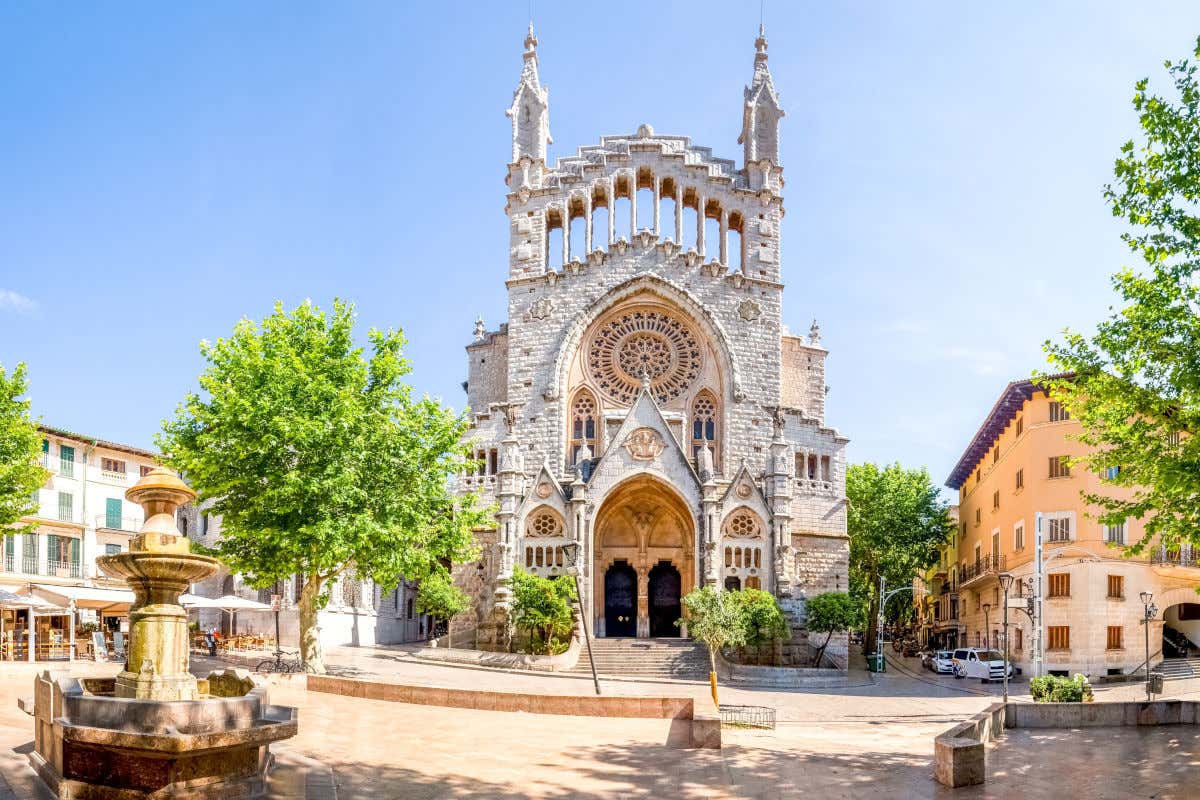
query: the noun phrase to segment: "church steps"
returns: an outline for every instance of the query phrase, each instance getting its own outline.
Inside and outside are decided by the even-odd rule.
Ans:
[[[689,640],[675,639],[599,638],[592,643],[597,673],[619,676],[704,679],[709,671],[708,653],[703,645]],[[589,673],[590,669],[586,653],[582,653],[573,671],[577,673]]]

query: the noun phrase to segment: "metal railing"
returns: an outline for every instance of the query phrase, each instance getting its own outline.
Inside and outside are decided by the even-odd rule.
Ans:
[[[28,574],[37,574],[37,560],[36,556],[23,556],[22,561],[22,572]]]
[[[128,478],[127,473],[122,471],[105,470],[101,469],[100,473],[101,479],[107,481],[122,483],[127,482]]]
[[[1159,549],[1152,552],[1150,558],[1151,564],[1156,565],[1187,567],[1200,567],[1200,559],[1194,549],[1173,551]]]
[[[66,561],[49,561],[47,564],[46,575],[53,577],[68,578],[81,578],[81,566],[80,562]]]
[[[136,532],[140,529],[141,521],[133,517],[118,517],[101,514],[95,517],[95,528],[100,529],[119,530],[131,532]]]
[[[970,582],[987,576],[991,574],[1000,572],[1006,569],[1006,555],[997,553],[983,555],[977,562],[967,564],[960,569],[960,585],[965,585]]]

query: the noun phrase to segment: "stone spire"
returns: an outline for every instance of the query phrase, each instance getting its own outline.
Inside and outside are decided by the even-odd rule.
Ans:
[[[751,83],[744,91],[745,102],[743,128],[738,140],[744,147],[744,160],[746,165],[760,161],[768,161],[775,165],[779,163],[778,133],[779,121],[785,114],[781,107],[768,66],[767,41],[764,27],[760,24],[759,34],[755,42],[754,70]]]
[[[537,39],[531,22],[524,42],[523,65],[520,80],[514,94],[512,103],[506,113],[513,121],[513,149],[512,162],[516,163],[524,156],[544,162],[546,158],[547,145],[552,142],[549,131],[548,114],[548,89],[541,85],[538,73]]]

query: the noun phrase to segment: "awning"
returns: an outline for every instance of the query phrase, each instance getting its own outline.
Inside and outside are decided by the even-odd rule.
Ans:
[[[91,609],[99,611],[128,611],[135,598],[133,590],[96,587],[31,584],[30,589],[33,594],[57,605],[66,607],[73,601],[77,609]]]
[[[181,603],[191,609],[198,609],[202,608],[217,609],[228,611],[269,611],[273,609],[270,605],[232,595],[227,595],[217,598],[205,598],[192,595],[181,597]]]
[[[0,608],[15,609],[26,609],[33,608],[36,616],[49,616],[70,613],[67,609],[37,597],[16,594],[0,588]]]

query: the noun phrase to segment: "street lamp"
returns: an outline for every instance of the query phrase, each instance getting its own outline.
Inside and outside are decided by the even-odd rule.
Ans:
[[[982,608],[985,615],[985,628],[984,645],[985,649],[990,648],[990,629],[989,612],[991,608],[991,603],[983,603]]]
[[[1151,674],[1149,644],[1149,633],[1150,623],[1157,614],[1158,609],[1152,602],[1152,593],[1148,591],[1142,591],[1139,595],[1144,607],[1144,616],[1141,622],[1145,627],[1145,649],[1146,659],[1145,664],[1147,703],[1152,699],[1151,688]]]
[[[1003,619],[1003,626],[1004,654],[1003,697],[1004,703],[1008,704],[1008,691],[1010,664],[1008,613],[1009,592],[1015,578],[1011,573],[1003,572],[998,575],[998,580],[1001,586],[1004,598]]]
[[[578,542],[571,541],[561,546],[565,559],[574,579],[578,606],[594,684],[596,694],[601,695],[587,624],[587,614],[583,606],[577,564],[580,546]]]

